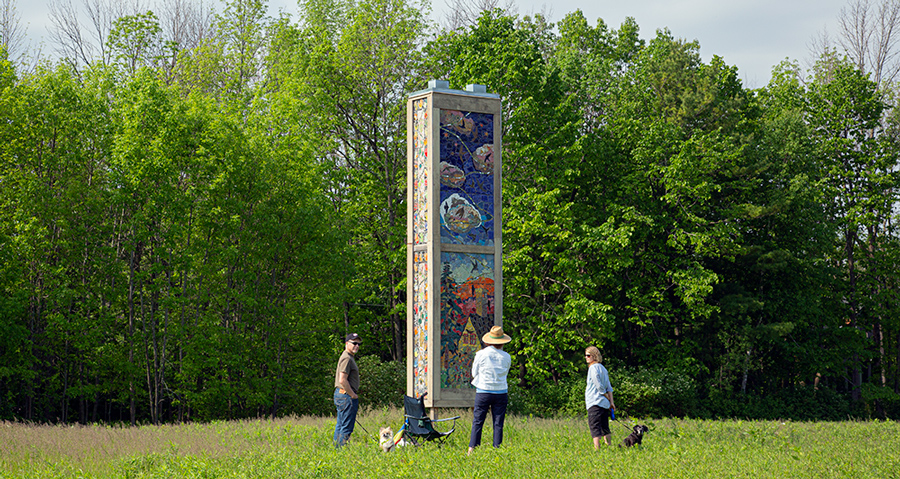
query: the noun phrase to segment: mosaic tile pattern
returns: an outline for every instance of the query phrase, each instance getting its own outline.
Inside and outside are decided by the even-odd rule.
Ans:
[[[413,149],[414,171],[413,224],[414,244],[423,244],[427,241],[428,227],[428,146],[428,98],[413,101]]]
[[[480,338],[493,326],[494,316],[494,255],[450,252],[441,252],[441,374],[440,383],[442,388],[471,388],[471,368],[475,353],[482,348]]]
[[[486,246],[494,246],[494,186],[493,115],[452,110],[440,110],[440,205],[439,209],[441,230],[440,230],[441,243]]]
[[[427,309],[428,301],[428,273],[427,252],[421,251],[414,253],[414,271],[413,334],[413,388],[416,397],[420,397],[427,392],[428,354],[428,313]]]

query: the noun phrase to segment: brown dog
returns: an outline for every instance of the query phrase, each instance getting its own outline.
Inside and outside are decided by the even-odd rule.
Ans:
[[[636,445],[640,445],[642,441],[642,437],[644,433],[649,431],[649,428],[645,425],[636,425],[633,429],[632,433],[624,439],[622,444],[620,444],[620,447],[631,447]]]

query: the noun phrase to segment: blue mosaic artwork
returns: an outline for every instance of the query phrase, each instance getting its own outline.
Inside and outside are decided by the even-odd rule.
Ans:
[[[466,112],[455,110],[440,110],[440,205],[439,210],[441,227],[440,232],[442,243],[487,246],[494,246],[494,129],[493,114]]]

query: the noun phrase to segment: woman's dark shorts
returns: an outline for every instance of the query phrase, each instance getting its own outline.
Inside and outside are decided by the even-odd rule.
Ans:
[[[600,437],[610,435],[609,421],[610,417],[610,409],[602,408],[596,405],[590,407],[588,410],[588,422],[592,438],[593,437]]]

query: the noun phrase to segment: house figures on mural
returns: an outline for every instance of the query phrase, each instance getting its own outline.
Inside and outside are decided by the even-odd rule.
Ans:
[[[471,369],[475,354],[480,348],[480,342],[475,327],[469,319],[465,327],[456,344],[456,350],[452,351],[448,348],[442,355],[442,383],[445,387],[449,386],[460,387],[470,387],[471,378]]]

